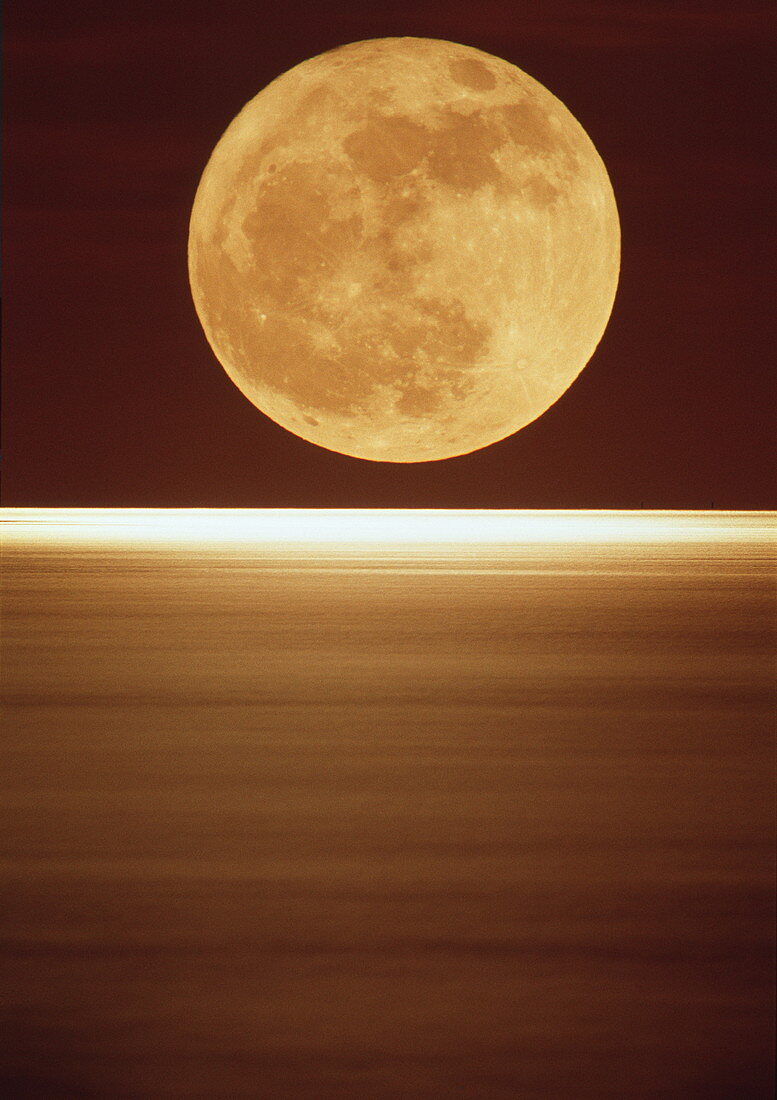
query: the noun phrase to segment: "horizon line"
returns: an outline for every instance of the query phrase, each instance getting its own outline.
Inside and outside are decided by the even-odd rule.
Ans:
[[[3,540],[6,544],[73,540],[79,542],[211,543],[322,544],[482,544],[658,542],[772,541],[777,510],[551,509],[214,508],[66,508],[2,507],[0,512]]]

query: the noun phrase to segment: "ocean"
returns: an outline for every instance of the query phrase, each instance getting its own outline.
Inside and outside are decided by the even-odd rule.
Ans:
[[[0,854],[0,1090],[9,1097],[396,1098],[766,1098],[773,1086],[775,611],[774,514],[758,513],[173,512],[4,509],[2,655],[3,711]]]

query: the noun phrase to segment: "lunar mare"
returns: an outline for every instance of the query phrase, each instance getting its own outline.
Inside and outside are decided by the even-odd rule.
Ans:
[[[229,376],[256,407],[286,429],[322,447],[372,461],[411,462],[442,459],[476,450],[510,435],[541,415],[570,385],[595,351],[611,312],[619,271],[619,223],[613,192],[603,163],[582,127],[551,92],[513,65],[470,47],[436,40],[397,38],[358,42],[309,59],[278,78],[251,100],[229,126],[207,164],[196,195],[190,223],[189,268],[193,299],[208,340]]]

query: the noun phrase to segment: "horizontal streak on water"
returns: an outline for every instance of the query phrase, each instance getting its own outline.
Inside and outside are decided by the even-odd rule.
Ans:
[[[449,544],[525,545],[535,543],[629,543],[733,541],[762,541],[774,536],[777,512],[530,510],[295,509],[70,509],[7,508],[0,510],[4,541],[11,543],[54,540],[172,543],[227,543],[328,544],[331,548],[359,544],[439,546]]]

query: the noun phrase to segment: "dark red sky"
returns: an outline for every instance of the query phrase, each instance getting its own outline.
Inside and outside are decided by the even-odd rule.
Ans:
[[[771,3],[658,2],[623,0],[395,0],[391,4],[184,0],[7,0],[5,23],[4,211],[4,504],[49,506],[698,507],[773,508],[775,309],[768,271],[774,254],[774,160],[770,160],[774,24]],[[613,316],[598,352],[572,389],[538,421],[504,442],[456,460],[407,466],[368,463],[327,452],[299,440],[260,415],[228,380],[205,341],[190,299],[185,262],[188,218],[199,176],[215,143],[238,110],[270,80],[303,59],[351,40],[405,34],[459,40],[504,57],[534,76],[562,99],[591,135],[609,170],[620,209],[623,238],[622,276]]]

